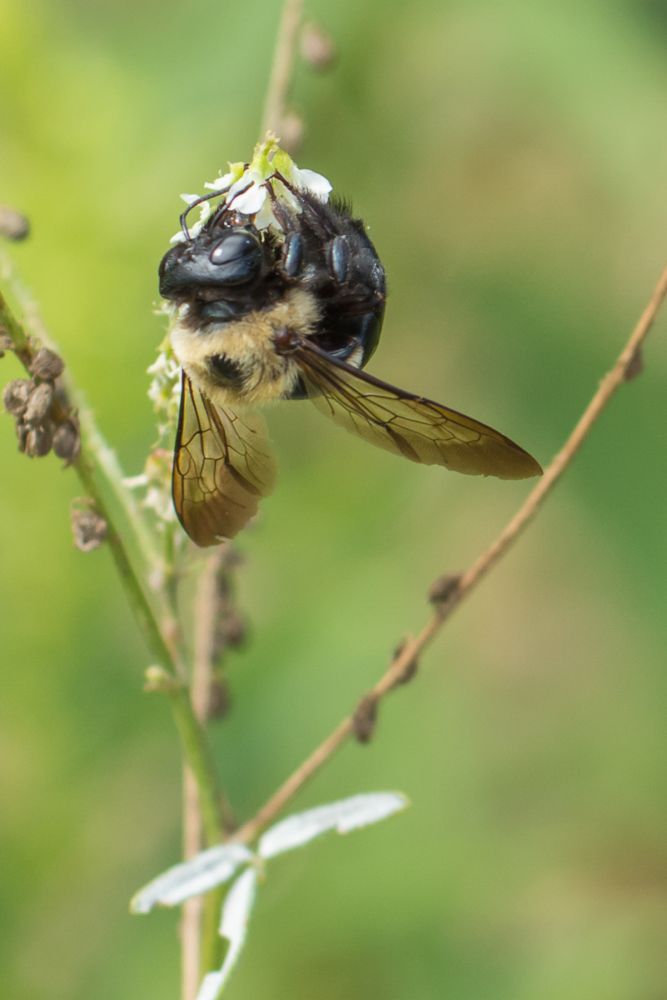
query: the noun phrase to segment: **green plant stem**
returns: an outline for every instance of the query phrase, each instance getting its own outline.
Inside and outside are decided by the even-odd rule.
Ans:
[[[23,364],[27,366],[32,353],[30,347],[29,340],[21,324],[17,321],[0,291],[0,323],[12,341],[14,350],[17,355]]]
[[[113,496],[133,530],[139,550],[149,570],[160,565],[161,557],[143,513],[131,491],[123,483],[124,475],[114,451],[102,436],[87,405],[78,392],[68,385],[69,394],[76,408],[81,435],[86,440],[86,451],[95,456],[95,465],[98,472],[98,478],[103,479],[105,489]]]
[[[91,415],[87,414],[82,426],[81,450],[73,465],[84,488],[107,525],[107,539],[121,582],[153,656],[157,659],[169,684],[161,684],[160,688],[168,693],[173,716],[181,741],[183,756],[195,779],[201,804],[203,824],[208,843],[214,843],[222,839],[223,833],[221,797],[213,759],[205,732],[194,714],[188,690],[184,683],[185,672],[176,643],[168,643],[147,594],[134,568],[124,541],[115,525],[105,500],[106,490],[118,495],[118,485],[112,481],[117,470],[110,476],[109,465],[99,456],[110,450],[94,424]],[[29,373],[35,350],[23,326],[17,319],[0,292],[0,325],[11,339],[15,353]],[[124,504],[132,534],[137,538],[137,525],[132,506]],[[71,404],[67,393],[62,405],[71,411]]]
[[[200,968],[206,972],[212,971],[221,965],[223,957],[224,941],[219,932],[220,916],[224,900],[229,887],[221,886],[206,894],[203,901],[201,924],[201,937]]]
[[[148,673],[148,689],[153,690],[160,690],[167,694],[182,744],[184,757],[197,785],[204,833],[208,844],[214,844],[220,841],[223,835],[223,800],[219,787],[218,779],[209,744],[203,727],[196,718],[187,686],[175,679],[171,675],[156,668],[151,668]]]
[[[157,622],[151,606],[135,572],[124,544],[110,517],[109,511],[98,486],[94,472],[94,466],[82,440],[82,451],[73,466],[87,494],[93,501],[96,509],[107,525],[106,541],[109,545],[115,565],[135,616],[138,620],[153,655],[163,667],[178,676],[182,673],[174,651],[169,649]]]

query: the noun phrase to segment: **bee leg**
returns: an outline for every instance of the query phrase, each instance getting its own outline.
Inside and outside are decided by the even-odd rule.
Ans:
[[[302,271],[304,252],[304,240],[292,216],[276,196],[271,185],[268,182],[265,186],[270,199],[274,215],[285,236],[277,266],[280,273],[285,279],[294,279]]]
[[[278,198],[275,193],[270,182],[268,180],[264,185],[268,196],[270,200],[273,213],[280,227],[286,234],[295,229],[294,220],[291,214],[285,208],[283,204]]]
[[[339,285],[343,285],[346,281],[348,276],[350,260],[350,254],[349,245],[347,239],[344,235],[337,235],[328,244],[326,248],[326,258],[329,271],[335,282]]]
[[[304,242],[303,237],[298,231],[292,231],[287,233],[282,249],[281,258],[279,265],[281,271],[286,278],[295,278],[302,269],[303,261]]]

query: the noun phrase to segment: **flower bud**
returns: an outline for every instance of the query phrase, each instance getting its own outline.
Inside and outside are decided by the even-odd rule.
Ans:
[[[23,419],[30,424],[42,424],[49,413],[53,401],[54,393],[53,387],[49,382],[44,382],[37,386],[32,391],[23,415]]]
[[[17,417],[22,416],[27,407],[29,399],[34,388],[34,382],[24,379],[18,379],[10,382],[5,388],[3,395],[3,403],[7,412]]]
[[[42,380],[51,381],[55,380],[63,371],[65,366],[63,361],[58,354],[47,348],[40,348],[37,352],[31,364],[31,370],[34,375]]]
[[[27,433],[25,441],[25,453],[30,457],[43,457],[47,455],[51,449],[53,434],[53,425],[49,422],[42,425],[34,426],[30,426]]]
[[[57,457],[63,459],[68,465],[75,461],[78,456],[80,448],[80,435],[77,427],[72,421],[68,421],[59,425],[54,432],[52,448]]]

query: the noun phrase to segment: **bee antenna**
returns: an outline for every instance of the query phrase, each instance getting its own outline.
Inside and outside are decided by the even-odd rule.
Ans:
[[[184,235],[187,241],[191,239],[190,232],[187,223],[187,217],[192,210],[201,204],[227,193],[232,185],[228,185],[225,189],[213,191],[209,193],[198,197],[187,205],[186,209],[179,217],[179,221]],[[215,214],[218,215],[221,209],[225,207],[224,201]]]

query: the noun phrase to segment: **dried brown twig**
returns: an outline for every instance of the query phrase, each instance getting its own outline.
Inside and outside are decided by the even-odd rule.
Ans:
[[[661,275],[648,303],[615,364],[603,379],[574,429],[523,504],[494,541],[462,575],[437,580],[430,589],[429,597],[435,608],[432,616],[417,636],[404,643],[385,672],[371,690],[361,699],[353,713],[346,717],[288,778],[249,821],[234,834],[232,840],[251,842],[349,738],[355,735],[363,740],[368,739],[372,731],[379,701],[398,685],[410,679],[415,670],[418,659],[456,609],[506,553],[532,520],[543,503],[575,456],[603,410],[621,385],[635,376],[641,369],[641,349],[663,301],[667,295],[667,265]]]
[[[298,34],[302,18],[303,0],[285,0],[283,7],[262,119],[262,135],[270,130],[280,135],[284,124],[287,98],[292,78],[296,52]]]
[[[216,701],[220,700],[221,682],[216,673],[226,650],[237,644],[240,634],[239,627],[232,628],[239,620],[230,596],[230,574],[238,562],[233,549],[227,544],[216,549],[207,559],[198,577],[194,613],[194,647],[191,683],[191,695],[194,713],[203,727],[217,713]],[[217,927],[221,901],[221,891],[188,900],[184,906],[181,924],[182,946],[182,1000],[194,1000],[200,981],[200,964],[202,940],[211,943],[207,946],[212,949],[218,945]],[[185,766],[183,786],[183,855],[187,860],[201,850],[206,839],[197,787],[191,772]],[[221,806],[224,827],[229,833],[234,827],[234,820],[228,805],[224,800]],[[204,957],[213,965],[213,955]]]

